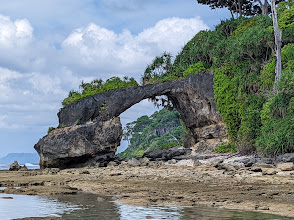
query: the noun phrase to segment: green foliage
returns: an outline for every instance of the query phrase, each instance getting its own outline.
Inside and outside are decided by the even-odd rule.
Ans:
[[[260,109],[262,109],[263,104],[265,100],[263,96],[254,94],[250,94],[243,102],[239,111],[240,111],[241,119],[241,125],[238,132],[238,138],[239,150],[244,153],[249,152],[255,151],[255,142],[256,138],[260,135],[261,121]]]
[[[240,124],[241,119],[238,111],[239,109],[239,104],[237,101],[237,83],[236,79],[232,79],[225,73],[230,69],[215,69],[214,86],[215,97],[217,100],[217,106],[227,127],[227,131],[229,136],[232,141],[236,141],[238,131]]]
[[[204,62],[199,61],[201,62],[198,62],[189,66],[188,69],[183,72],[183,76],[185,77],[199,73],[201,73],[205,71],[206,69],[203,63]]]
[[[284,44],[293,43],[294,43],[294,34],[293,36],[294,30],[294,4],[292,0],[286,1],[288,0],[281,2],[278,5],[278,20],[279,26],[283,33],[282,34],[282,40]]]
[[[89,83],[82,82],[80,86],[81,92],[75,91],[70,91],[68,97],[63,100],[62,105],[65,106],[75,102],[81,99],[89,96],[106,92],[113,90],[122,88],[126,88],[136,86],[138,86],[138,83],[134,80],[136,79],[132,78],[124,77],[125,78],[121,79],[118,77],[113,77],[105,81],[104,83],[102,79],[94,80]]]
[[[236,145],[235,145],[231,143],[227,143],[223,142],[220,146],[215,148],[214,151],[216,153],[235,153],[237,152],[237,148]]]
[[[160,147],[162,149],[166,149],[172,147],[173,147],[181,145],[177,142],[171,142],[166,144],[165,144]]]
[[[179,118],[179,114],[176,110],[170,111],[164,107],[163,109],[155,113],[149,117],[147,116],[143,116],[139,118],[135,121],[127,124],[124,130],[124,140],[128,140],[129,144],[128,148],[123,152],[118,155],[125,158],[141,156],[148,151],[152,151],[159,148],[165,148],[173,146],[178,146],[183,144],[182,137],[185,132],[185,129],[181,123]]]
[[[294,114],[292,113],[283,118],[274,118],[269,121],[271,122],[263,125],[261,132],[261,136],[257,139],[257,144],[262,153],[266,154],[267,155],[274,156],[278,154],[294,152]]]
[[[294,7],[292,6],[291,8],[287,10],[287,9],[283,11],[279,17],[278,24],[279,22],[279,28],[282,30],[292,27],[294,27]]]
[[[245,19],[237,28],[232,34],[232,37],[237,37],[241,34],[247,31],[248,31],[249,28],[255,25],[256,25],[256,18],[254,17],[251,19]]]
[[[293,44],[288,44],[283,47],[282,50],[282,61],[283,69],[285,69],[289,68],[293,70],[294,70],[293,66],[294,54],[294,44],[292,43]]]
[[[52,127],[49,127],[48,130],[47,134],[48,134],[56,128]]]
[[[152,62],[152,63],[148,65],[146,69],[142,78],[143,85],[144,84],[146,84],[154,82],[163,82],[159,79],[165,78],[165,81],[169,80],[173,80],[169,75],[170,72],[172,67],[172,63],[171,59],[172,57],[170,53],[164,52],[161,56],[157,56]]]
[[[260,85],[262,89],[267,90],[271,90],[273,88],[275,76],[275,61],[273,58],[273,60],[263,67],[263,69],[261,70],[259,78],[260,78]]]
[[[279,25],[283,32],[283,46],[282,51],[283,79],[279,84],[280,93],[268,101],[271,96],[275,76],[274,37],[272,24],[272,20],[269,16],[261,15],[250,18],[240,18],[223,21],[212,31],[209,30],[200,32],[184,46],[183,50],[177,56],[172,66],[169,70],[168,74],[158,75],[149,78],[147,82],[161,82],[167,75],[170,80],[180,79],[187,76],[206,71],[214,72],[214,91],[218,109],[227,127],[230,142],[236,144],[239,150],[244,152],[255,151],[257,145],[259,146],[256,141],[262,137],[269,138],[268,128],[271,121],[274,124],[285,123],[284,118],[289,118],[294,106],[292,77],[294,70],[294,20],[293,1],[280,2],[278,9],[278,13]],[[288,142],[284,140],[283,143]]]
[[[283,74],[278,84],[279,93],[265,103],[261,112],[261,118],[263,126],[262,125],[261,134],[257,140],[257,144],[259,148],[264,154],[271,155],[276,155],[282,153],[294,152],[294,72],[286,70]]]

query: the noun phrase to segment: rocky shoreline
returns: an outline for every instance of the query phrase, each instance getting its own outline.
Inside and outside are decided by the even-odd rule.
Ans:
[[[204,155],[188,159],[160,161],[154,161],[150,158],[133,159],[126,161],[120,161],[110,162],[107,167],[90,167],[58,170],[60,169],[51,169],[24,171],[0,171],[0,187],[8,187],[1,193],[14,194],[39,195],[72,194],[80,191],[97,194],[114,195],[117,200],[132,205],[176,205],[187,206],[204,205],[224,208],[256,211],[294,217],[294,154],[286,154],[275,160],[267,158],[252,156],[224,155]]]

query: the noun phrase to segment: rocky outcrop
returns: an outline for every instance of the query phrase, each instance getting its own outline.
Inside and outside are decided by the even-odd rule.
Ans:
[[[21,167],[17,161],[13,161],[15,162],[11,164],[9,170],[12,171],[18,171],[22,168]]]
[[[130,107],[144,99],[151,98],[158,96],[166,96],[181,115],[183,121],[189,130],[189,137],[184,146],[190,147],[200,142],[209,146],[211,140],[215,140],[213,147],[219,145],[222,140],[226,138],[225,128],[217,111],[213,89],[213,74],[206,73],[194,75],[183,80],[168,82],[115,90],[87,97],[61,109],[58,114],[59,120],[59,127],[40,140],[35,146],[41,158],[40,167],[61,167],[76,166],[76,164],[86,163],[90,161],[96,161],[104,155],[107,155],[106,159],[113,157],[117,147],[120,143],[122,132],[121,125],[118,116]]]
[[[40,156],[40,168],[53,167],[61,168],[83,166],[87,164],[96,163],[112,160],[114,157],[122,136],[122,126],[118,117],[113,117],[115,118],[105,121],[99,121],[91,122],[81,125],[76,125],[63,128],[59,128],[52,131],[38,142],[35,147]]]
[[[162,149],[157,149],[151,152],[148,152],[144,153],[143,158],[147,158],[151,160],[152,161],[167,161],[173,159],[182,159],[184,155],[184,157],[189,157],[191,152],[191,149],[179,147],[172,147],[174,148]]]

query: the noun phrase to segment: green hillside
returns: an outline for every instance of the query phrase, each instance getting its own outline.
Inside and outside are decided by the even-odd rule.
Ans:
[[[213,30],[201,31],[189,42],[185,46],[172,63],[170,54],[166,53],[155,58],[153,62],[148,66],[142,78],[144,84],[161,82],[180,79],[190,75],[205,72],[211,72],[215,74],[214,87],[218,110],[227,126],[227,130],[232,144],[237,145],[239,151],[246,153],[258,151],[267,155],[275,155],[281,153],[294,152],[294,7],[292,1],[287,1],[279,4],[278,9],[279,26],[283,33],[282,62],[283,72],[278,87],[278,93],[274,94],[273,89],[275,74],[275,51],[274,34],[271,17],[267,15],[260,15],[249,18],[244,17],[223,21]]]
[[[142,156],[145,152],[154,150],[158,148],[166,148],[172,146],[182,145],[182,138],[185,133],[185,129],[181,122],[179,118],[179,114],[176,110],[170,111],[165,108],[157,112],[157,111],[149,117],[145,115],[139,118],[135,121],[127,124],[124,130],[124,139],[129,141],[129,145],[127,149],[123,152],[117,155],[126,158]]]

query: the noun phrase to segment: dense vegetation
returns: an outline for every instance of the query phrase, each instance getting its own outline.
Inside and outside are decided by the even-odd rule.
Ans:
[[[164,107],[163,109],[153,114],[149,117],[147,116],[143,116],[139,118],[135,121],[127,124],[124,130],[124,139],[129,141],[129,145],[127,149],[118,156],[127,158],[134,157],[142,156],[145,152],[154,150],[158,148],[166,148],[168,147],[182,145],[182,138],[185,133],[185,129],[181,122],[179,118],[179,114],[176,110],[170,111]]]
[[[80,86],[81,91],[70,91],[68,97],[63,100],[62,105],[64,106],[68,105],[88,96],[95,95],[93,94],[98,94],[112,90],[122,88],[126,88],[136,86],[138,86],[138,83],[134,80],[136,79],[132,78],[124,77],[125,78],[121,79],[118,77],[113,77],[105,81],[104,83],[102,79],[93,80],[92,82],[88,83],[82,82]]]
[[[267,15],[259,15],[254,17],[225,20],[212,31],[201,31],[186,45],[171,64],[170,59],[161,59],[158,65],[148,65],[149,68],[142,77],[144,84],[178,79],[205,71],[213,72],[215,76],[214,90],[218,108],[226,125],[232,146],[237,145],[240,152],[250,152],[258,150],[266,154],[273,155],[281,153],[294,151],[294,92],[294,8],[292,0],[279,3],[278,10],[279,25],[283,33],[282,63],[283,67],[283,76],[279,83],[279,94],[273,94],[273,87],[275,74],[274,37],[271,17]],[[157,71],[166,66],[165,71]],[[153,61],[158,61],[160,57],[158,57]]]
[[[200,74],[204,72],[214,73],[214,90],[218,109],[227,127],[230,143],[220,147],[219,151],[235,151],[234,145],[243,153],[258,151],[268,155],[274,155],[287,152],[294,152],[294,12],[294,4],[292,0],[280,2],[277,9],[279,26],[282,31],[282,63],[283,73],[278,85],[278,93],[273,88],[275,76],[275,52],[274,31],[271,17],[265,13],[250,18],[242,17],[223,21],[213,30],[200,31],[194,38],[189,41],[173,61],[171,54],[164,52],[161,56],[157,56],[147,67],[142,78],[143,84],[163,82],[171,80],[178,80],[194,74]],[[125,136],[130,142],[130,147],[121,155],[125,157],[142,155],[146,151],[167,145],[172,145],[181,141],[180,135],[183,130],[178,121],[174,126],[167,123],[176,122],[170,119],[165,121],[169,116],[167,110],[157,113],[150,118],[143,116],[131,124],[125,130]],[[90,83],[82,83],[80,87],[81,91],[71,91],[62,104],[67,105],[87,96],[100,93],[119,88],[124,88],[139,85],[134,79],[113,77],[105,82],[101,80],[95,80]],[[170,127],[170,131],[166,133],[155,133],[165,126]],[[203,1],[213,4],[217,1]]]

